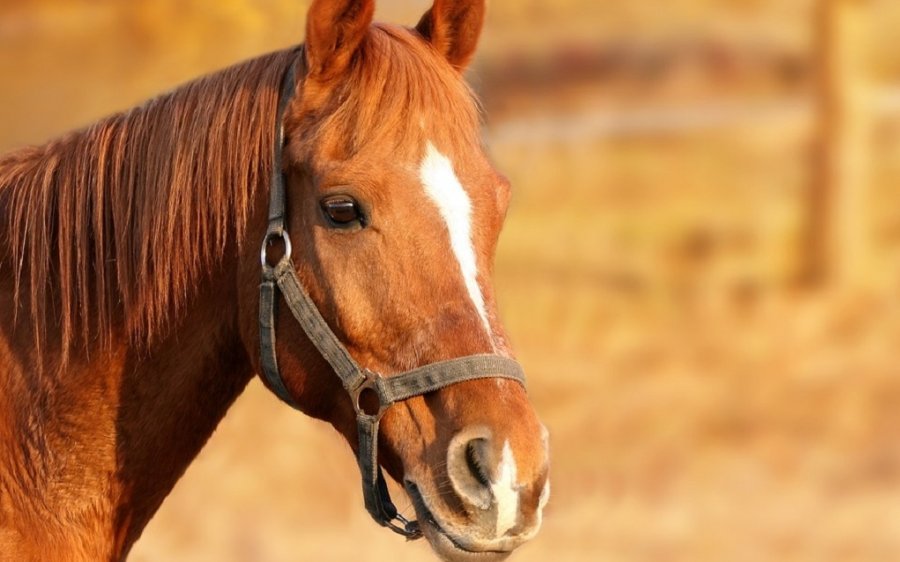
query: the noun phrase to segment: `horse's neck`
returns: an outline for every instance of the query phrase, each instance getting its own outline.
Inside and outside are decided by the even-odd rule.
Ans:
[[[234,288],[230,284],[200,289],[171,333],[144,351],[120,341],[110,352],[98,352],[74,360],[62,373],[52,376],[36,373],[27,328],[12,329],[12,284],[9,271],[0,268],[0,390],[0,500],[0,552],[45,558],[50,543],[62,559],[114,559],[126,552],[252,376],[252,369],[237,333]]]

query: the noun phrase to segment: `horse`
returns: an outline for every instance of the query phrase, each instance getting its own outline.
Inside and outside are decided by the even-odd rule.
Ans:
[[[308,10],[305,43],[227,68],[41,146],[27,147],[0,157],[0,560],[123,560],[171,489],[253,376],[302,413],[329,422],[349,444],[361,468],[365,505],[376,522],[411,539],[423,536],[444,560],[500,560],[537,534],[549,493],[548,436],[529,400],[498,312],[491,280],[495,250],[510,198],[510,182],[493,167],[480,140],[480,107],[462,75],[472,60],[484,21],[484,0],[436,1],[414,28],[373,23],[374,0],[314,0]],[[389,500],[383,470],[410,496],[418,522],[406,521]]]

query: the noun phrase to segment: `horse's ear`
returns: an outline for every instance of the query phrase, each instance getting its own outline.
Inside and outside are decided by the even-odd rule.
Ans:
[[[433,7],[423,16],[416,28],[419,33],[428,41],[456,68],[461,71],[465,69],[473,57],[484,22],[485,12],[485,0],[435,0]]]
[[[374,0],[314,0],[307,14],[306,53],[309,74],[311,78],[326,79],[338,76],[348,67],[361,42],[365,37],[372,22],[374,11]]]

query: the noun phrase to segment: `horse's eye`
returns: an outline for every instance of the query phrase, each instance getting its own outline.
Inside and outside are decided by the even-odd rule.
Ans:
[[[358,203],[351,197],[344,195],[339,195],[325,198],[321,202],[321,207],[327,218],[335,225],[341,227],[351,226],[356,223],[362,224],[362,215]]]

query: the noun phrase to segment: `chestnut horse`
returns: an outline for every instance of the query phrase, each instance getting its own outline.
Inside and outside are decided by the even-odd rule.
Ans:
[[[261,345],[260,243],[267,235],[269,197],[275,183],[283,188],[287,209],[285,229],[293,237],[292,279],[297,279],[340,349],[367,372],[398,380],[405,371],[480,354],[502,359],[511,356],[491,287],[493,257],[511,190],[483,153],[477,104],[461,77],[476,47],[484,16],[484,0],[436,1],[415,29],[372,24],[373,0],[314,0],[308,14],[306,44],[232,67],[45,145],[19,150],[0,159],[0,560],[123,560],[156,510],[252,377],[266,370]],[[520,383],[497,375],[452,381],[398,401],[374,427],[377,461],[409,493],[423,533],[439,556],[447,560],[500,559],[536,534],[549,492],[547,436]],[[358,436],[359,398],[350,399],[326,356],[283,304],[273,310],[280,389],[267,377],[265,383],[304,413],[330,422],[363,460],[366,446]]]

